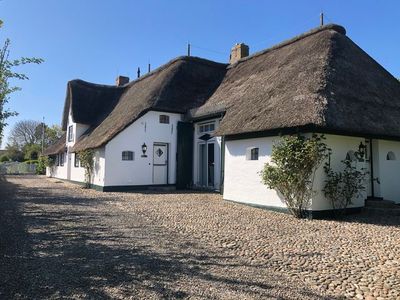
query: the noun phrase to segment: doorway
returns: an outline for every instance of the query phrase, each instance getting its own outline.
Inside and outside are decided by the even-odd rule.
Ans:
[[[154,143],[153,146],[153,184],[158,184],[156,185],[164,184],[168,184],[168,144],[164,143]]]
[[[199,146],[199,182],[200,186],[213,188],[215,185],[215,146],[214,141],[210,143],[200,143]]]

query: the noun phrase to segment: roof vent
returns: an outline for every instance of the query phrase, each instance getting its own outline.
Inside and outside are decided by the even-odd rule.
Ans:
[[[232,64],[245,57],[249,56],[249,46],[243,43],[239,43],[241,44],[236,44],[233,48],[232,46],[230,57],[230,64]]]
[[[129,83],[129,77],[123,76],[118,76],[116,79],[116,86],[121,86],[126,84]]]

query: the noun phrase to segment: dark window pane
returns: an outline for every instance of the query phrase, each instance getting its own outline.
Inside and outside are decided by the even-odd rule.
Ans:
[[[251,150],[251,160],[258,160],[259,148],[254,148],[252,149]]]
[[[122,160],[133,160],[133,152],[131,151],[123,151],[122,154]]]
[[[167,115],[160,115],[159,120],[159,122],[165,124],[169,124],[169,116]]]

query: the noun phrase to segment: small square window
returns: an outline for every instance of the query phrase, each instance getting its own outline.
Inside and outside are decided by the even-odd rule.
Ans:
[[[122,151],[122,160],[127,161],[133,161],[134,159],[134,152],[132,151]]]
[[[246,153],[246,160],[258,160],[259,156],[259,148],[255,147],[250,147],[252,148],[247,148]]]
[[[160,115],[159,118],[159,122],[163,124],[169,124],[169,116],[167,115]]]
[[[259,152],[259,148],[255,148],[251,149],[251,160],[258,160]]]

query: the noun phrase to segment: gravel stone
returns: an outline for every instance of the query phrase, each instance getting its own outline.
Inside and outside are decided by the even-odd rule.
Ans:
[[[169,299],[277,299],[319,299],[323,298],[396,299],[400,296],[400,217],[369,216],[364,214],[349,216],[341,220],[298,220],[289,215],[224,201],[219,194],[189,191],[177,192],[102,193],[58,180],[37,176],[8,176],[0,180],[0,272],[0,298],[26,299],[31,298],[58,298]]]

